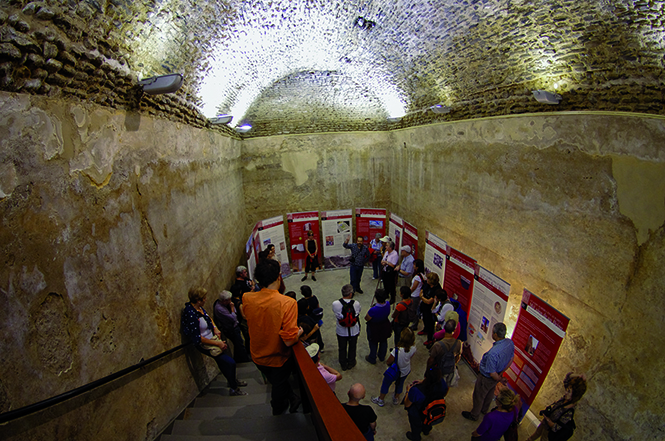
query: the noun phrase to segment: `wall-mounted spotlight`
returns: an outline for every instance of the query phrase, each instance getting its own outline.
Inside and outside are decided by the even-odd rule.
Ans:
[[[562,99],[561,95],[542,90],[533,90],[532,93],[534,97],[538,102],[547,104],[551,104],[558,105]]]
[[[176,92],[182,85],[183,81],[183,76],[180,74],[168,74],[170,75],[156,76],[140,80],[139,84],[143,86],[143,91],[148,94],[152,95],[156,95]]]
[[[394,116],[390,116],[392,117],[388,117],[387,120],[390,123],[396,123],[400,121],[401,121],[402,117]]]
[[[209,119],[211,125],[222,125],[230,123],[232,121],[233,117],[234,116],[226,114],[222,114]]]
[[[354,22],[354,26],[366,30],[371,30],[376,24],[375,22],[368,20],[363,17],[357,17],[355,21]]]
[[[252,128],[253,127],[249,124],[246,123],[242,125],[237,127],[236,128],[235,130],[240,133],[245,133],[249,132]]]
[[[434,113],[439,114],[445,114],[450,113],[451,109],[449,106],[446,106],[442,104],[438,104],[436,105],[430,107],[430,108]]]

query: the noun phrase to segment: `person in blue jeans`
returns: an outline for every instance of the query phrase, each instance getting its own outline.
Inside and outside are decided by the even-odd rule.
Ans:
[[[376,364],[377,354],[380,361],[384,361],[387,353],[387,341],[391,334],[392,330],[392,326],[388,317],[391,311],[390,304],[387,300],[388,294],[382,289],[377,289],[375,293],[376,304],[371,307],[365,317],[367,324],[367,335],[370,351],[369,355],[365,356],[365,360],[371,364]]]
[[[416,352],[415,341],[415,333],[407,327],[402,330],[399,343],[393,350],[386,363],[389,367],[384,374],[384,378],[381,386],[380,395],[377,397],[372,397],[371,401],[381,407],[385,405],[384,399],[387,394],[392,383],[395,382],[395,390],[393,398],[393,405],[400,405],[400,396],[403,390],[403,385],[411,370],[411,359]],[[396,362],[398,373],[398,378],[391,377],[391,365]]]
[[[358,236],[355,244],[348,244],[349,239],[345,240],[343,247],[351,250],[350,265],[350,283],[353,287],[355,292],[362,294],[363,292],[360,286],[363,271],[365,264],[369,259],[370,254],[367,246],[363,244],[364,240],[363,237]]]

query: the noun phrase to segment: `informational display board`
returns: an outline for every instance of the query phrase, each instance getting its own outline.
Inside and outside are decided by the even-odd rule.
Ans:
[[[352,209],[344,210],[327,211],[321,212],[321,226],[323,238],[323,247],[324,265],[326,269],[333,268],[346,267],[350,265],[350,259],[351,251],[343,247],[343,243],[347,240],[352,241]]]
[[[444,279],[447,251],[447,243],[442,239],[430,232],[426,230],[426,245],[424,259],[425,273],[434,272],[438,275],[440,280],[443,281]]]
[[[318,258],[320,258],[321,250],[319,228],[319,215],[318,211],[308,211],[310,212],[287,213],[287,220],[291,251],[291,267],[293,271],[304,271],[307,254],[306,249],[306,241],[308,237],[308,232],[312,231],[318,247]]]
[[[290,275],[291,273],[289,262],[288,252],[286,248],[286,240],[284,230],[284,223],[283,216],[282,215],[261,221],[258,224],[259,236],[261,250],[264,250],[269,244],[273,244],[275,247],[275,259],[281,263],[282,273],[283,276]]]
[[[391,212],[389,222],[389,232],[388,234],[395,244],[395,249],[399,252],[401,246],[401,242],[403,233],[403,219],[395,214]]]
[[[408,222],[404,221],[403,224],[402,246],[408,246],[412,249],[410,252],[415,259],[419,258],[418,257],[418,232],[416,227]]]
[[[378,232],[382,237],[385,236],[386,226],[386,221],[387,209],[360,208],[356,208],[355,212],[356,220],[356,237],[359,236],[363,237],[365,244],[369,245],[369,241],[373,240]]]
[[[497,323],[504,322],[510,290],[510,284],[498,277],[481,266],[476,265],[475,278],[472,299],[468,319],[467,338],[473,359],[471,365],[478,365],[484,353],[491,349],[493,344],[492,333],[493,326]]]
[[[449,298],[457,299],[460,303],[463,310],[469,315],[470,304],[472,299],[476,260],[448,246],[447,249],[447,259],[444,277],[443,288],[447,291]]]
[[[518,319],[512,337],[515,348],[514,361],[506,372],[511,387],[519,394],[526,405],[530,406],[533,402],[545,379],[552,365],[566,332],[569,323],[569,319],[543,300],[524,288]]]
[[[254,245],[254,239],[257,229],[256,225],[253,232],[250,235],[246,243],[245,250],[246,259],[247,263],[248,274],[251,280],[253,278],[254,270],[256,266],[257,259],[255,250]]]

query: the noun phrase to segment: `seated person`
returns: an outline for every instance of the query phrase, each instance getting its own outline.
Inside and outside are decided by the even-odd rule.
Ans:
[[[182,313],[181,322],[183,333],[194,342],[196,349],[204,354],[213,358],[224,376],[227,380],[230,388],[230,396],[236,396],[247,395],[247,393],[238,389],[248,384],[236,378],[236,362],[228,355],[223,352],[228,348],[227,343],[220,339],[221,333],[212,321],[203,307],[206,301],[207,291],[203,288],[189,289],[188,297],[190,301],[186,304]]]
[[[333,392],[335,392],[335,388],[336,382],[342,379],[342,374],[330,367],[321,363],[320,362],[319,348],[318,344],[314,343],[307,346],[306,349],[308,353],[317,367],[317,368],[330,387]]]
[[[234,353],[234,359],[237,363],[248,362],[249,358],[246,351],[244,342],[241,334],[241,330],[232,298],[232,292],[225,290],[219,294],[219,299],[214,302],[214,321],[228,339],[233,343]]]

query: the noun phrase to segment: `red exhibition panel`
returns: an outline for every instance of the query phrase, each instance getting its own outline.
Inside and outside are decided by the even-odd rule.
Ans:
[[[356,237],[358,236],[363,237],[365,244],[369,245],[369,242],[375,238],[376,233],[380,233],[382,237],[385,236],[386,228],[386,223],[387,209],[356,208]]]
[[[510,385],[522,398],[526,404],[531,405],[543,383],[551,367],[565,335],[570,320],[550,305],[528,290],[524,289],[519,316],[512,337],[515,347],[515,355],[513,363],[506,372]]]
[[[457,299],[460,303],[463,310],[469,315],[471,300],[472,297],[476,260],[448,246],[443,287],[447,292],[449,298]]]
[[[414,258],[418,259],[418,233],[417,228],[404,220],[403,225],[403,230],[404,232],[402,242],[402,246],[409,246],[411,249],[411,253]]]
[[[308,211],[310,212],[287,213],[287,219],[291,251],[291,262],[293,271],[304,271],[307,254],[305,241],[308,237],[308,232],[312,231],[317,244],[320,257],[321,253],[319,226],[319,215],[318,211]]]

